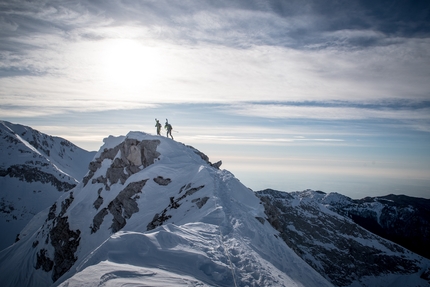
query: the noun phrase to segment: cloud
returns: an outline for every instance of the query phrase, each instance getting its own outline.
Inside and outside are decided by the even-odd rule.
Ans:
[[[299,119],[343,120],[383,119],[398,120],[423,120],[430,121],[430,107],[414,109],[387,109],[382,106],[378,108],[364,108],[354,107],[354,103],[349,106],[334,107],[326,106],[308,105],[299,103],[293,104],[252,104],[240,103],[242,104],[230,106],[226,108],[229,112],[252,117]]]
[[[257,135],[253,137],[248,137],[245,135],[241,135],[239,131],[236,135],[232,135],[228,136],[219,134],[207,135],[201,134],[203,135],[186,136],[181,138],[187,141],[199,143],[213,143],[245,146],[246,145],[272,145],[287,144],[296,143],[305,144],[306,142],[311,143],[330,143],[334,144],[346,141],[342,139],[328,138],[309,138],[301,137],[303,138],[292,137],[288,138],[283,136],[274,136],[275,134],[268,135],[266,138],[264,135]]]
[[[134,39],[123,39],[135,42],[136,49],[129,50],[124,44],[124,53],[141,49],[141,54],[136,54],[135,60],[129,57],[124,59],[118,51],[117,58],[103,58],[103,52],[117,40],[65,42],[56,45],[56,37],[46,37],[45,44],[57,47],[53,49],[36,49],[28,52],[27,57],[10,57],[0,66],[0,70],[9,77],[0,78],[1,87],[0,92],[4,101],[10,96],[21,98],[29,94],[51,96],[65,100],[78,99],[94,100],[95,104],[105,99],[114,99],[149,103],[172,102],[226,102],[259,101],[326,101],[341,100],[353,102],[369,102],[393,99],[407,99],[419,101],[429,100],[430,83],[426,77],[430,72],[430,67],[427,63],[430,55],[424,48],[428,45],[428,40],[412,40],[396,46],[374,48],[363,51],[300,51],[282,47],[260,46],[244,49],[203,45],[196,47],[174,45],[149,38],[149,41]],[[36,37],[31,41],[40,42],[44,40]],[[15,104],[15,100],[11,99],[7,104]],[[113,73],[107,74],[107,66]],[[105,103],[117,104],[109,100]],[[137,32],[146,30],[136,28]],[[123,30],[116,28],[117,33]],[[117,74],[116,78],[108,77]]]
[[[393,128],[399,131],[411,130],[423,132],[430,132],[430,109],[429,102],[406,102],[400,101],[398,102],[389,104],[385,103],[360,104],[356,102],[302,102],[280,103],[242,103],[235,105],[229,105],[222,108],[224,112],[233,115],[238,115],[249,118],[273,119],[281,121],[294,121],[298,120],[305,121],[312,120],[324,124],[336,123],[338,129],[343,125],[360,122],[373,126],[373,130],[378,126],[386,132]],[[313,126],[316,130],[317,122],[307,124]],[[354,133],[358,136],[356,129]]]
[[[112,1],[82,1],[78,3],[42,1],[37,2],[15,1],[4,5],[0,17],[0,25],[5,27],[0,34],[0,95],[4,105],[26,105],[25,98],[39,97],[39,105],[55,106],[51,101],[59,99],[66,103],[75,102],[79,106],[92,105],[111,110],[122,100],[125,106],[134,101],[137,105],[174,102],[215,103],[248,102],[264,100],[282,102],[327,101],[370,102],[405,98],[420,102],[429,100],[430,38],[426,38],[424,20],[427,14],[421,11],[416,20],[410,15],[423,5],[411,5],[408,13],[401,11],[407,5],[401,1],[390,6],[391,16],[377,4],[373,5],[360,1],[348,3],[328,1],[189,1],[182,2],[162,1]],[[118,41],[132,41],[141,53],[127,58],[117,56],[116,67],[102,57],[104,51]],[[394,25],[393,29],[403,29],[400,19],[419,28],[421,37],[411,30],[388,34],[377,21],[385,21]],[[326,117],[349,118],[334,109],[325,109]],[[351,118],[359,117],[358,112],[350,108]],[[372,115],[370,110],[365,115],[379,118],[380,113]],[[287,112],[304,114],[296,109]],[[124,49],[122,53],[128,55],[131,50]],[[106,76],[111,69],[110,78]]]
[[[0,15],[0,25],[6,29],[1,29],[0,36],[14,37],[37,33],[42,34],[60,34],[66,38],[71,35],[76,35],[77,30],[81,30],[83,36],[88,36],[97,39],[97,33],[87,34],[82,30],[94,28],[130,26],[138,25],[152,30],[155,36],[177,42],[216,44],[234,47],[249,47],[253,45],[273,45],[300,49],[306,47],[332,43],[336,46],[341,42],[348,42],[353,46],[380,45],[379,41],[373,41],[382,37],[410,37],[428,35],[430,28],[428,22],[429,8],[424,1],[400,1],[381,6],[381,1],[373,3],[356,0],[346,2],[309,0],[303,1],[260,0],[242,1],[123,1],[112,0],[106,1],[57,2],[51,1],[16,1],[4,3]],[[348,37],[344,32],[341,37],[337,31],[350,31]],[[360,36],[354,31],[368,31],[366,36],[361,32]]]

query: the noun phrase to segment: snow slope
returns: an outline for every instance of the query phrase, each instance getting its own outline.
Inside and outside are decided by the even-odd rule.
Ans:
[[[89,163],[96,152],[88,152],[61,138],[48,136],[29,127],[14,124],[4,121],[0,121],[0,229],[2,233],[0,240],[0,250],[14,243],[17,235],[35,214],[48,207],[66,191],[76,186],[85,174]]]
[[[89,171],[79,185],[65,194],[50,207],[37,215],[22,232],[20,241],[0,253],[0,281],[3,286],[220,286],[333,286],[292,251],[278,235],[277,231],[265,220],[264,207],[254,193],[243,185],[228,171],[218,169],[218,164],[211,164],[205,155],[193,148],[163,137],[159,137],[137,132],[131,132],[125,137],[109,137],[89,165]]]

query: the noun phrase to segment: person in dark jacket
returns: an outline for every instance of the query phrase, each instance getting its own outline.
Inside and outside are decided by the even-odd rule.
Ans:
[[[167,131],[167,132],[166,136],[169,137],[169,134],[170,136],[173,140],[172,132],[172,128],[171,124],[168,123],[168,119],[166,119],[166,121],[165,126],[164,126]]]
[[[155,126],[157,129],[157,135],[160,135],[161,125],[158,119],[155,119],[156,123]]]

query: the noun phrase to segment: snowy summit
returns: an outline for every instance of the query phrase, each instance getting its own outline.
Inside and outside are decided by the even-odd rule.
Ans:
[[[127,136],[109,137],[91,162],[88,171],[80,183],[61,197],[51,206],[37,215],[21,232],[17,243],[0,252],[0,282],[5,286],[126,286],[333,286],[306,263],[278,236],[278,232],[266,220],[264,206],[254,192],[247,188],[228,171],[219,169],[220,163],[212,164],[204,154],[193,148],[167,138],[138,132],[130,132]]]

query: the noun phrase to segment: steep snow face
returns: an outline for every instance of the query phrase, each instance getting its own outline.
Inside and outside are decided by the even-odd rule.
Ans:
[[[89,166],[89,171],[78,186],[64,195],[48,209],[37,215],[23,231],[21,241],[0,253],[0,280],[4,286],[111,286],[203,286],[332,286],[328,282],[292,251],[278,236],[278,232],[265,220],[264,207],[252,191],[245,187],[230,172],[219,169],[220,162],[212,165],[206,156],[195,149],[166,138],[131,131],[126,137],[109,137]]]
[[[336,286],[427,286],[430,282],[430,260],[417,255],[398,245],[382,238],[362,228],[350,219],[335,212],[329,208],[344,206],[352,206],[353,202],[349,198],[336,193],[330,194],[310,190],[288,193],[272,190],[264,190],[256,193],[264,203],[268,220],[280,233],[285,242],[302,258],[322,274]],[[380,210],[380,206],[375,209]]]
[[[88,170],[88,164],[96,153],[86,151],[61,138],[52,137],[25,126],[12,124],[4,121],[0,121],[0,149],[1,153],[0,162],[0,229],[4,231],[0,239],[0,250],[14,243],[18,234],[34,215],[49,206],[65,192],[76,186]]]

